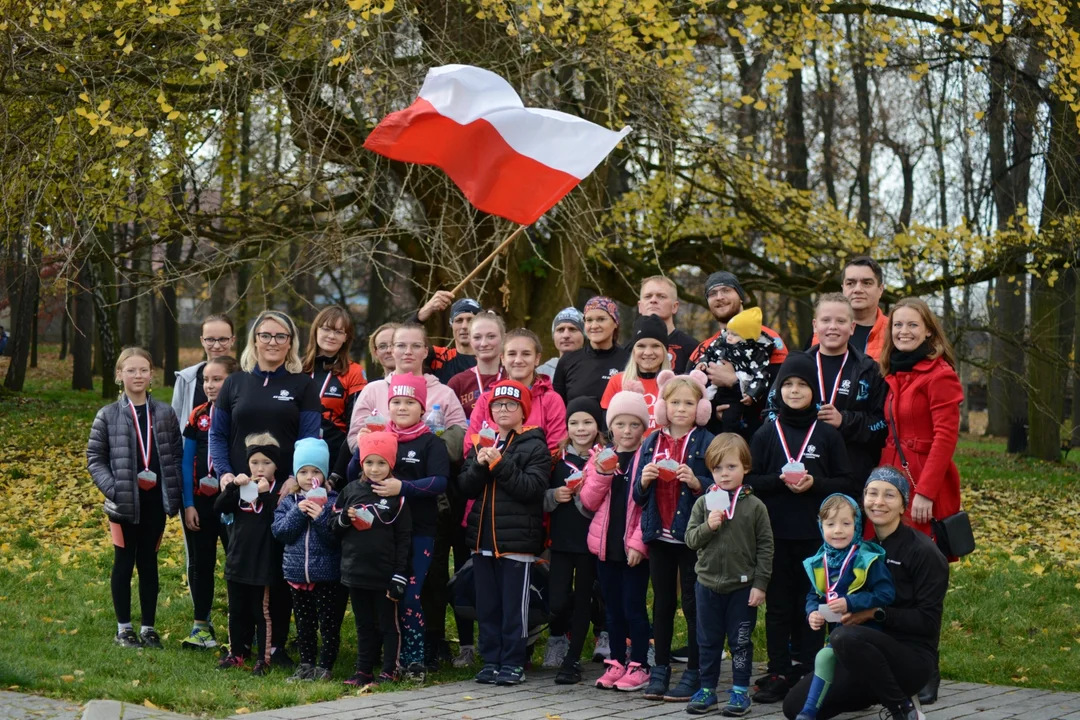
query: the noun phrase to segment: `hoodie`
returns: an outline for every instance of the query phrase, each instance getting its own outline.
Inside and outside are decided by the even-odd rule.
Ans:
[[[562,398],[553,389],[551,381],[547,376],[535,375],[533,384],[530,388],[532,403],[530,414],[525,420],[524,425],[538,427],[544,430],[549,451],[555,453],[561,441],[567,438],[565,405]],[[464,452],[467,456],[474,443],[473,437],[481,432],[484,420],[488,420],[489,425],[495,427],[491,421],[489,408],[491,397],[490,390],[486,390],[477,402],[472,414],[464,443]]]
[[[199,403],[194,402],[197,390],[201,391],[201,382],[200,377],[205,361],[175,372],[172,400],[171,404],[178,419],[181,433],[183,432],[196,405],[207,401],[204,393]]]
[[[349,450],[355,454],[357,446],[357,437],[360,430],[364,425],[365,419],[376,412],[389,419],[389,384],[393,377],[393,373],[384,379],[368,383],[361,392],[354,405],[347,438]],[[468,428],[468,421],[459,400],[453,391],[433,375],[424,374],[427,385],[427,402],[424,412],[425,416],[437,403],[441,406],[447,426],[454,425]]]

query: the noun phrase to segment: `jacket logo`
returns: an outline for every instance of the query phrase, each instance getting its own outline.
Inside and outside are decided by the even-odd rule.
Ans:
[[[387,500],[383,498],[376,504],[377,508],[385,510],[389,507]]]
[[[421,462],[421,459],[416,457],[416,450],[409,450],[407,455],[400,461],[414,464]]]
[[[804,457],[808,459],[816,459],[820,457],[816,452],[816,445],[811,444],[806,447],[806,449],[804,453]]]
[[[620,370],[615,368],[611,368],[603,377],[603,379],[610,380],[614,376],[620,372]]]
[[[851,383],[850,379],[844,379],[837,394],[850,395]]]
[[[290,394],[288,390],[282,389],[274,398],[275,400],[286,401],[290,401],[293,399]]]

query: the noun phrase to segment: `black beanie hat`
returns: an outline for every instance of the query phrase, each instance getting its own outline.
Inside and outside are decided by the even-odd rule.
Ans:
[[[629,345],[631,349],[640,339],[654,339],[658,341],[666,348],[668,345],[668,337],[669,335],[666,324],[657,315],[653,315],[641,316],[636,319],[633,326],[633,332]]]
[[[746,294],[740,283],[734,274],[726,271],[718,271],[709,275],[706,281],[705,292],[707,297],[710,290],[716,287],[721,286],[730,287],[736,290],[741,300],[745,303],[748,300]]]
[[[792,377],[802,378],[811,388],[813,393],[813,405],[820,402],[817,371],[815,361],[809,354],[802,352],[791,352],[779,368],[775,382],[775,387],[778,395],[785,379]]]
[[[566,408],[566,417],[568,421],[576,412],[583,412],[587,413],[594,418],[599,429],[604,429],[604,413],[598,401],[593,396],[579,396],[570,401]]]

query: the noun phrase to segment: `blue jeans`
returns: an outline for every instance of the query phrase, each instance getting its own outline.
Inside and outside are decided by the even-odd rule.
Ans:
[[[607,629],[612,650],[611,659],[626,663],[626,641],[630,640],[632,647],[631,661],[647,666],[650,632],[646,597],[650,577],[648,560],[644,560],[635,567],[631,567],[624,562],[610,561],[598,561],[598,575],[605,603],[607,619]]]
[[[695,586],[697,605],[697,639],[700,655],[701,687],[716,690],[721,669],[725,637],[731,650],[733,686],[749,687],[753,658],[752,634],[756,624],[758,609],[748,606],[750,587],[744,588],[729,594],[717,593],[697,582]]]

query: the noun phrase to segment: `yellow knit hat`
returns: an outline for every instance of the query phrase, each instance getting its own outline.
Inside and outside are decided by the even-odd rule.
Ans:
[[[754,307],[743,311],[734,316],[727,324],[727,331],[736,333],[745,340],[756,341],[759,337],[761,333],[762,323],[762,313],[760,307]]]

